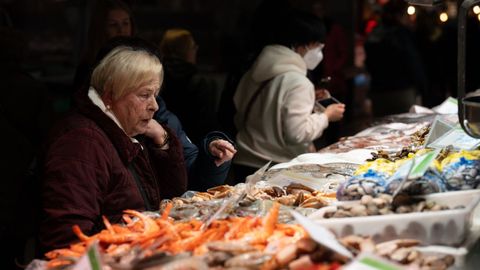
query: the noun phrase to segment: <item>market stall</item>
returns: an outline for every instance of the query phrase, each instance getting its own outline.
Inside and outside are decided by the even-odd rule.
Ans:
[[[47,252],[45,261],[35,260],[27,269],[339,269],[358,269],[360,264],[365,269],[402,269],[402,265],[422,269],[462,269],[470,263],[468,253],[475,247],[479,234],[480,219],[475,210],[480,198],[478,165],[480,161],[480,151],[448,147],[435,149],[429,146],[433,135],[435,122],[451,123],[451,115],[428,114],[405,114],[387,118],[374,126],[315,153],[302,155],[287,163],[278,164],[268,169],[268,164],[244,183],[233,186],[218,186],[203,192],[189,191],[181,197],[163,201],[159,213],[125,210],[122,224],[112,224],[104,217],[105,229],[94,235],[85,235],[76,225],[72,229],[80,241],[67,248]],[[90,267],[96,264],[99,268]]]

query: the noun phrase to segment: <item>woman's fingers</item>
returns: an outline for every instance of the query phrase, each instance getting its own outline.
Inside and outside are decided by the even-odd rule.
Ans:
[[[215,163],[218,167],[219,166],[225,162],[231,160],[236,152],[236,150],[232,144],[225,140],[219,139],[211,142],[210,145],[209,149],[211,154],[215,157],[216,157]]]

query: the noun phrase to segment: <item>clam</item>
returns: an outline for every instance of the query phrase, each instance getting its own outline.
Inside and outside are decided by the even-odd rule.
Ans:
[[[255,250],[255,248],[243,242],[235,242],[213,241],[215,242],[210,242],[206,244],[206,247],[211,251],[217,251],[226,252],[234,254],[239,254],[249,252]]]
[[[280,197],[284,195],[285,195],[285,191],[279,187],[275,186],[271,186],[273,187],[270,187],[263,189],[263,193],[264,192],[273,197]]]
[[[218,186],[207,189],[207,192],[213,194],[217,192],[224,192],[228,190],[232,190],[233,188],[232,186],[226,185],[222,185]]]
[[[229,259],[225,262],[225,266],[230,267],[253,267],[251,268],[259,267],[271,259],[271,255],[263,253],[264,252],[254,251],[255,252],[244,253],[236,256]]]
[[[329,204],[327,203],[321,199],[314,197],[312,197],[308,199],[303,201],[299,206],[301,207],[308,208],[317,208],[317,209],[327,205]]]
[[[285,188],[287,194],[292,194],[296,192],[300,192],[301,191],[310,193],[310,194],[314,192],[315,190],[309,187],[302,184],[295,183],[291,183]]]

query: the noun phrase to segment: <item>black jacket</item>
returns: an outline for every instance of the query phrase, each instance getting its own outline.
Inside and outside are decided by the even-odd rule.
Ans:
[[[162,87],[161,96],[168,105],[169,110],[181,119],[183,128],[188,134],[192,142],[199,145],[206,134],[211,131],[218,129],[218,124],[216,110],[218,102],[217,97],[219,98],[218,92],[218,88],[214,80],[200,74],[195,65],[178,58],[166,57],[162,61],[165,73]]]
[[[175,132],[183,147],[183,152],[188,174],[188,189],[190,190],[203,191],[211,187],[224,184],[226,178],[231,165],[231,161],[225,163],[218,167],[214,163],[215,158],[209,153],[208,148],[209,143],[216,139],[223,139],[228,141],[234,145],[233,141],[228,136],[221,132],[215,131],[208,133],[201,141],[199,147],[198,147],[190,141],[182,127],[181,123],[177,116],[168,110],[163,99],[158,95],[157,100],[159,108],[154,117],[159,123],[165,124]]]

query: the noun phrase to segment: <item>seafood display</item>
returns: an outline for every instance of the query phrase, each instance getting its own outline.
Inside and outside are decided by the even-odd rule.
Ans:
[[[417,148],[425,144],[426,139],[428,134],[429,134],[431,127],[431,125],[428,125],[424,127],[417,131],[413,134],[411,136],[412,146],[413,144],[414,148]]]
[[[275,203],[265,217],[230,218],[213,221],[208,227],[204,227],[202,222],[194,219],[186,222],[176,222],[168,217],[171,204],[165,211],[162,216],[154,219],[136,211],[125,210],[125,225],[111,224],[104,218],[106,229],[95,235],[87,236],[75,225],[73,230],[80,240],[79,243],[71,245],[70,248],[54,250],[44,254],[48,259],[47,268],[52,269],[57,267],[70,265],[77,261],[85,253],[88,246],[97,242],[101,248],[103,263],[114,269],[152,269],[153,265],[165,267],[164,269],[232,269],[236,268],[261,269],[278,269],[291,264],[300,264],[294,259],[303,254],[311,253],[314,259],[312,263],[319,262],[325,265],[336,260],[334,256],[326,256],[331,253],[317,251],[318,244],[310,240],[306,240],[308,236],[305,230],[299,225],[277,223],[280,204]]]
[[[341,242],[352,251],[357,253],[362,252],[374,253],[397,263],[406,265],[415,266],[421,269],[446,269],[454,264],[454,259],[452,255],[439,256],[423,254],[414,248],[420,244],[419,240],[411,239],[401,239],[393,240],[376,244],[374,242],[370,237],[363,237],[352,235],[340,239]]]
[[[369,195],[362,196],[361,200],[355,203],[341,204],[335,207],[330,207],[334,209],[325,210],[324,218],[334,218],[353,217],[368,216],[392,214],[397,213],[401,214],[406,213],[419,212],[438,211],[451,209],[448,206],[439,204],[434,201],[427,201],[423,198],[416,198],[403,194],[396,197],[394,202],[392,195],[387,194],[381,194],[375,198]],[[460,204],[459,208],[465,207]]]
[[[86,251],[89,246],[97,243],[101,253],[103,266],[113,269],[279,269],[306,269],[316,266],[326,269],[339,269],[348,259],[313,241],[301,226],[277,223],[278,212],[280,205],[276,202],[264,218],[230,218],[222,220],[216,220],[207,227],[200,221],[176,222],[168,217],[171,204],[161,216],[155,219],[136,211],[125,210],[125,225],[111,224],[104,218],[106,229],[95,235],[87,236],[75,225],[73,230],[81,242],[73,244],[69,248],[53,250],[44,255],[49,259],[46,265],[47,269],[66,267],[75,263]],[[421,266],[440,266],[440,261],[446,266],[434,269],[445,269],[454,261],[450,258],[442,258],[428,259],[418,251],[403,249],[418,245],[418,241],[400,241],[393,243],[384,243],[376,245],[369,239],[356,236],[341,238],[340,242],[355,252],[366,251],[374,252],[403,264],[417,264]],[[389,247],[394,244],[396,248]]]
[[[394,196],[382,194],[376,198],[369,196],[363,196],[361,201],[353,201],[339,202],[338,205],[325,207],[309,215],[308,218],[321,225],[333,231],[338,238],[354,234],[371,236],[376,243],[401,238],[412,238],[420,241],[425,245],[460,245],[469,235],[469,229],[472,224],[471,216],[480,199],[480,190],[469,190],[467,191],[454,191],[414,197],[403,193]]]
[[[101,269],[142,270],[169,269],[314,269],[331,270],[340,269],[367,253],[415,269],[449,269],[457,258],[447,255],[426,253],[421,251],[424,246],[432,245],[461,246],[469,236],[473,210],[480,201],[480,151],[453,151],[451,147],[435,152],[423,147],[435,116],[406,114],[395,118],[389,118],[377,125],[320,150],[322,157],[314,157],[315,153],[308,153],[287,164],[277,164],[262,174],[254,184],[220,185],[202,192],[188,191],[180,197],[162,201],[159,212],[139,212],[125,209],[122,224],[113,224],[103,216],[104,230],[92,235],[85,234],[76,224],[72,229],[79,241],[66,248],[49,251],[45,255],[46,261],[36,260],[32,269],[71,269],[93,247],[99,251]],[[331,231],[336,240],[353,254],[353,259],[342,256],[321,243],[321,239],[304,223],[305,228],[296,221],[292,210],[306,216],[313,225],[322,226]],[[421,175],[409,178],[412,166],[404,178],[399,172],[425,153],[435,153],[436,157]],[[335,159],[332,155],[356,156],[352,158]]]
[[[428,169],[419,177],[409,180],[402,187],[403,192],[413,195],[419,195],[450,191],[475,189],[480,186],[480,176],[479,172],[480,164],[480,150],[468,151],[463,150],[455,153],[451,148],[446,148],[439,154]],[[402,178],[392,178],[402,165],[411,159],[416,156],[420,156],[430,151],[423,149],[414,153],[407,150],[403,150],[399,153],[392,155],[387,154],[383,152],[376,153],[372,159],[359,167],[352,177],[342,184],[337,191],[337,199],[342,200],[358,200],[364,195],[368,195],[377,196],[377,194],[388,193],[392,194],[400,185]]]
[[[372,158],[365,160],[370,162],[379,159],[384,159],[393,162],[403,159],[408,158],[410,154],[415,154],[416,151],[406,148],[402,148],[399,152],[391,153],[388,152],[383,150],[380,150],[376,152],[372,152]]]
[[[267,181],[272,178],[276,175],[283,172],[289,172],[301,174],[320,179],[325,179],[331,177],[347,177],[353,175],[358,166],[359,165],[348,163],[330,163],[321,165],[317,164],[306,164],[294,165],[287,168],[275,169],[270,170],[265,173],[264,180]]]
[[[293,183],[282,187],[265,184],[265,182],[259,182],[259,184],[253,187],[248,194],[239,201],[233,212],[227,213],[230,216],[237,216],[241,217],[248,216],[260,216],[265,214],[265,209],[273,202],[277,202],[283,205],[292,207],[306,214],[314,210],[330,204],[336,200],[336,193],[323,193],[301,184]],[[244,184],[240,184],[236,186],[221,185],[207,190],[207,192],[188,192],[181,197],[174,198],[170,201],[164,201],[162,205],[171,202],[173,206],[171,212],[171,216],[177,220],[183,220],[192,218],[203,219],[211,215],[220,208],[225,199],[235,195],[240,195]],[[287,211],[282,208],[280,215],[281,222],[288,222],[292,220],[291,215]]]
[[[463,151],[450,153],[437,165],[443,179],[445,179],[446,188],[449,190],[462,190],[475,189],[480,187],[480,176],[479,172],[480,166],[480,150],[474,151]]]
[[[335,153],[351,151],[353,149],[360,149],[381,150],[389,152],[397,152],[406,147],[414,148],[412,147],[418,145],[413,143],[417,141],[418,134],[412,137],[416,132],[418,132],[431,124],[428,122],[419,122],[408,124],[396,123],[392,123],[376,126],[365,130],[360,133],[350,137],[343,138],[338,142],[320,150],[320,152],[333,152]]]

